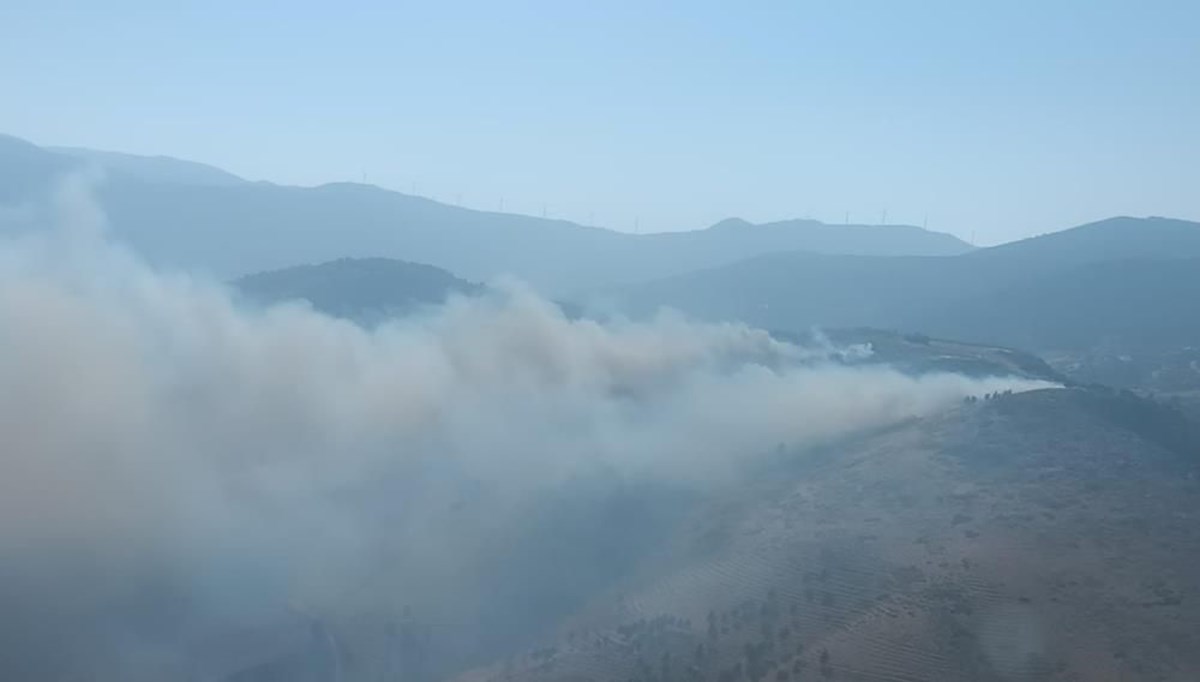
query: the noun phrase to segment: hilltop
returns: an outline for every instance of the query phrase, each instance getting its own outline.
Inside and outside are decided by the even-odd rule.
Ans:
[[[350,259],[346,258],[320,264],[299,266],[245,276],[233,282],[234,287],[250,300],[266,304],[305,299],[315,309],[328,314],[367,323],[410,313],[422,307],[443,303],[453,295],[476,295],[483,292],[483,286],[460,279],[445,271],[431,266],[381,258]]]
[[[1191,567],[1200,556],[1200,534],[1186,512],[1199,502],[1200,432],[1175,411],[1132,396],[1100,390],[1052,389],[965,404],[958,410],[806,452],[782,454],[755,479],[706,506],[637,575],[563,623],[555,635],[524,654],[464,676],[461,680],[593,680],[760,679],[919,680],[937,681],[1030,679],[1183,680],[1200,667],[1200,622],[1191,604],[1200,597],[1200,583]]]

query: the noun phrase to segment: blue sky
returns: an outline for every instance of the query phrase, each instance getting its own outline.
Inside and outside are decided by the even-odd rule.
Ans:
[[[756,221],[808,216],[830,222],[887,220],[922,224],[990,244],[1118,214],[1200,217],[1200,2],[1081,0],[843,0],[776,2],[225,2],[74,2],[7,0],[0,10],[0,130],[35,142],[177,156],[211,163],[252,179],[301,184],[358,179],[471,207],[548,215],[625,230],[690,230],[732,215]]]

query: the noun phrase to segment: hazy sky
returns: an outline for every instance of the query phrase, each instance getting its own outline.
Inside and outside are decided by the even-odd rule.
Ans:
[[[832,222],[853,221],[915,222],[988,244],[1118,214],[1200,217],[1200,3],[1195,0],[919,0],[751,2],[268,2],[73,2],[6,0],[0,11],[0,130],[38,142],[177,156],[213,163],[251,179],[303,184],[358,179],[473,207],[549,215],[626,230],[688,229],[734,215],[757,221],[808,216]]]

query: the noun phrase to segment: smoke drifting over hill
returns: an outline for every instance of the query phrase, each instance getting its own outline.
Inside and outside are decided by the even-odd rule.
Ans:
[[[835,364],[836,348],[797,348],[743,326],[694,324],[670,316],[637,325],[566,319],[553,305],[516,286],[483,298],[455,300],[433,313],[368,330],[292,305],[257,312],[240,306],[220,284],[152,271],[104,240],[84,184],[73,183],[59,195],[56,227],[0,245],[0,428],[5,440],[0,466],[0,604],[8,615],[0,632],[1,677],[47,679],[88,669],[103,678],[156,679],[181,673],[221,675],[223,652],[197,657],[193,650],[223,633],[269,626],[296,611],[349,631],[355,614],[416,610],[433,618],[486,623],[480,612],[515,590],[508,548],[538,540],[530,525],[545,501],[599,478],[698,494],[730,480],[744,460],[782,444],[797,447],[946,408],[968,395],[1039,387],[1038,382],[941,374],[913,378],[885,368],[853,368]]]

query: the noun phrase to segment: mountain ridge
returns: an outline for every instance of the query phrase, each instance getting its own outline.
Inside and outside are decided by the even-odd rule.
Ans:
[[[154,182],[170,182],[186,184],[205,184],[224,185],[241,184],[249,181],[221,168],[208,164],[162,155],[143,155],[93,149],[80,147],[47,146],[46,150],[95,164],[107,170],[130,174],[139,179]]]
[[[154,264],[207,271],[224,278],[344,257],[380,256],[430,264],[478,282],[506,275],[517,276],[548,294],[558,296],[616,284],[634,282],[730,262],[768,252],[800,249],[833,253],[948,254],[969,251],[970,246],[951,235],[895,226],[826,226],[807,221],[781,221],[743,230],[702,230],[638,235],[582,225],[568,221],[472,210],[372,186],[335,182],[311,188],[245,182],[208,184],[151,181],[137,175],[113,173],[95,192],[109,219],[112,234],[137,249]],[[18,153],[0,145],[0,173],[29,179],[10,193],[9,201],[43,198],[54,173],[70,167],[74,159],[25,142]],[[27,170],[39,164],[46,167],[34,178]]]
[[[950,257],[882,257],[791,252],[765,254],[746,260],[594,294],[592,304],[643,315],[668,306],[706,320],[737,320],[770,329],[801,331],[814,326],[843,327],[865,326],[931,333],[958,339],[1015,345],[1043,351],[1068,340],[1042,331],[1056,327],[1055,316],[1069,316],[1093,299],[1093,332],[1134,338],[1138,310],[1156,302],[1169,308],[1169,318],[1190,319],[1186,309],[1194,291],[1200,291],[1200,268],[1192,267],[1192,259],[1200,259],[1200,223],[1171,219],[1125,217],[1090,223],[1060,232]],[[1165,344],[1186,342],[1193,334],[1186,325],[1161,325]],[[989,319],[992,308],[1006,311],[1006,327]],[[1096,284],[1082,293],[1072,278]],[[1128,287],[1140,287],[1140,291],[1121,292],[1122,282]]]

